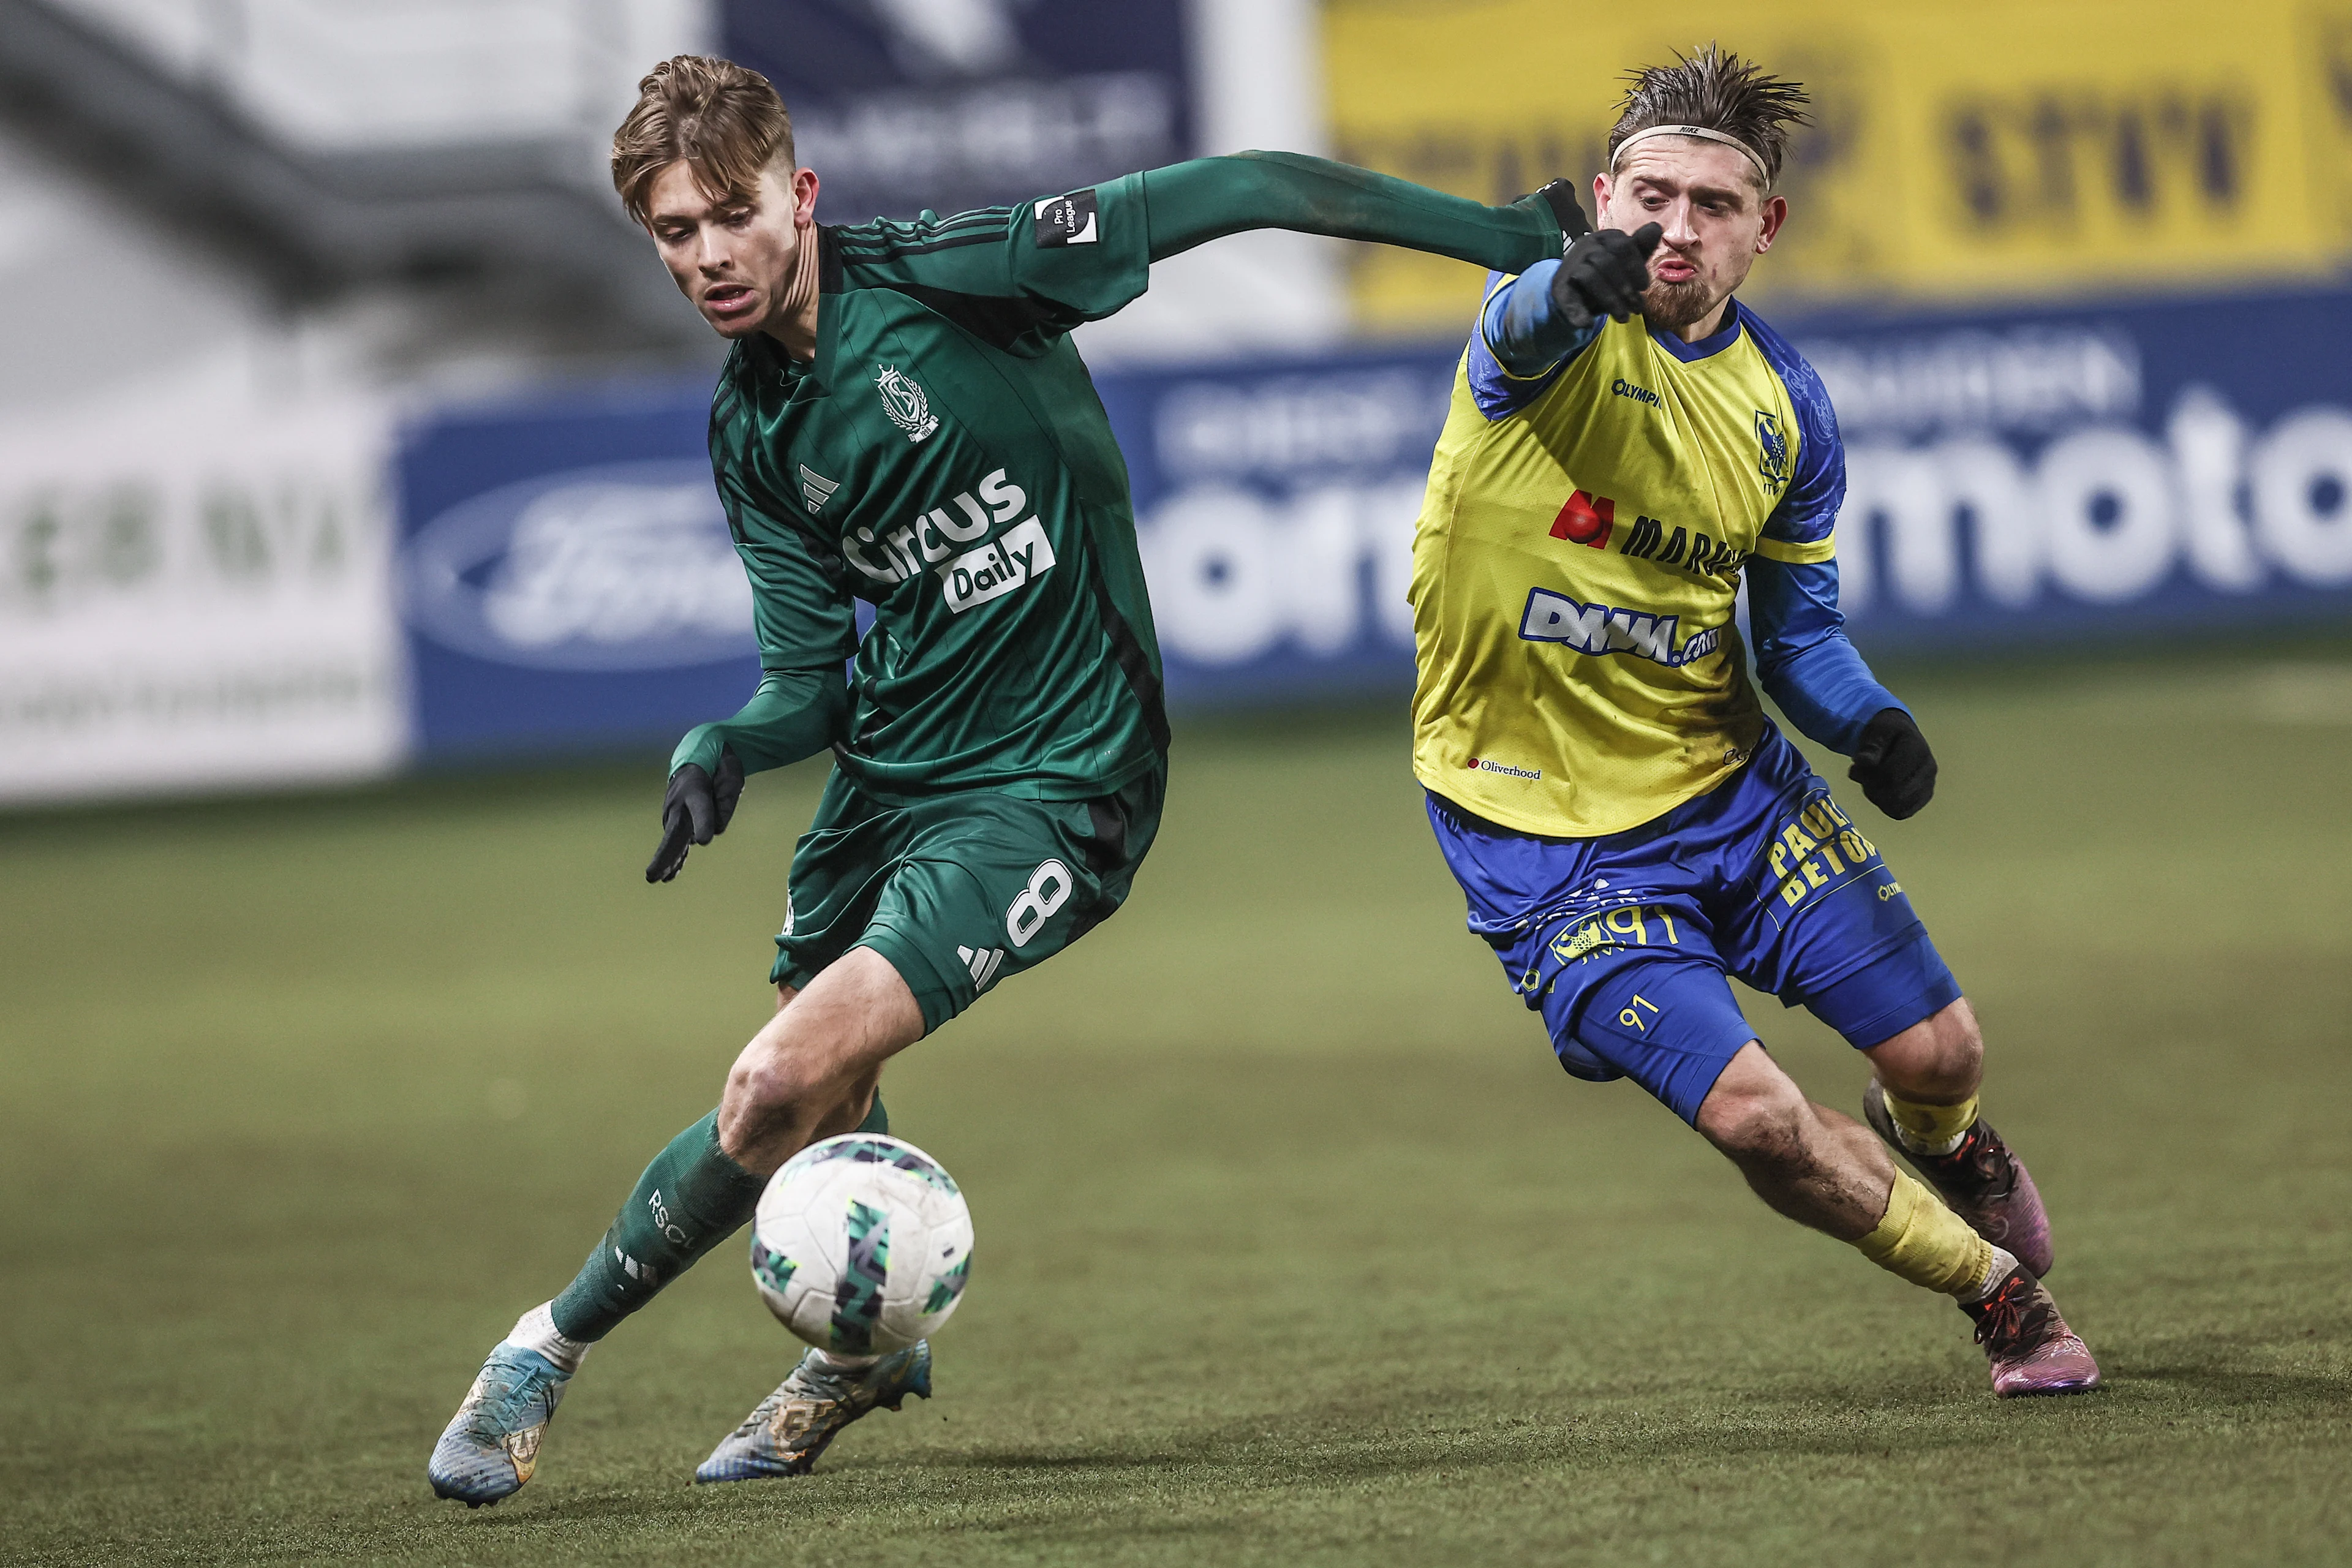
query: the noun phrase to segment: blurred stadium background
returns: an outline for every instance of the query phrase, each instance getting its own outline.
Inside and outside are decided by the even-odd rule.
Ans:
[[[1696,3],[1664,11],[1469,0],[0,0],[0,1173],[4,1555],[34,1560],[754,1560],[779,1522],[906,1558],[1299,1561],[1818,1560],[1896,1547],[1920,1561],[2339,1561],[2346,1530],[2352,894],[2352,3]],[[2022,1413],[1990,1407],[1960,1329],[1762,1213],[1634,1091],[1570,1090],[1465,936],[1405,773],[1405,542],[1478,279],[1458,265],[1282,235],[1237,237],[1161,268],[1142,302],[1079,335],[1127,453],[1180,730],[1175,805],[1130,913],[893,1070],[893,1110],[976,1194],[982,1281],[948,1341],[955,1398],[848,1437],[822,1487],[709,1500],[668,1486],[764,1386],[778,1349],[724,1252],[604,1352],[554,1432],[547,1476],[488,1531],[421,1506],[423,1454],[484,1343],[567,1271],[651,1146],[698,1111],[762,1005],[762,949],[817,772],[756,782],[738,829],[667,890],[637,888],[670,741],[754,683],[748,605],[702,450],[714,344],[617,213],[605,139],[653,59],[716,49],[771,74],[835,221],[1024,198],[1190,155],[1265,145],[1323,153],[1495,201],[1596,167],[1620,69],[1714,37],[1811,85],[1820,120],[1792,153],[1790,227],[1751,292],[1826,376],[1852,448],[1840,552],[1855,638],[1917,703],[1947,795],[1885,840],[1990,1025],[1996,1119],[2032,1155],[2080,1261],[2057,1282],[2116,1380],[2101,1400]],[[1860,1087],[1851,1057],[1763,1002],[1759,1025],[1838,1104]]]

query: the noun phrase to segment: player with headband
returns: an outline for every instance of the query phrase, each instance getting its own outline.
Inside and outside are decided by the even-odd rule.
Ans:
[[[1726,1153],[1765,1202],[1914,1283],[1953,1297],[1975,1321],[1998,1394],[2076,1393],[2097,1385],[2099,1369],[2040,1280],[2053,1264],[2048,1220],[2027,1169],[1978,1112],[1982,1044],[1972,1011],[1877,848],[1760,709],[1733,616],[1744,577],[1761,687],[1806,735],[1853,759],[1850,775],[1888,817],[1909,817],[1932,797],[1937,764],[1909,710],[1875,679],[1843,629],[1832,533],[1845,483],[1836,421],[1822,383],[1789,343],[1734,296],[1788,216],[1775,181],[1807,100],[1801,89],[1713,47],[1635,73],[1592,193],[1602,227],[1515,278],[1493,277],[1460,371],[1416,536],[1412,585],[1418,666],[1414,758],[1434,832],[1468,899],[1470,928],[1488,942],[1573,1077],[1635,1079]],[[1729,975],[1822,1017],[1870,1059],[1863,1126],[1809,1100],[1759,1044],[1728,989]]]

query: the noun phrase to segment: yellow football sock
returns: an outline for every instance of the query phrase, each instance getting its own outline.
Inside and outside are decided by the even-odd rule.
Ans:
[[[1853,1243],[1872,1261],[1911,1282],[1948,1295],[1970,1296],[1981,1289],[1992,1260],[1992,1247],[1920,1183],[1899,1172],[1895,1174],[1884,1217],[1871,1233]]]
[[[1950,1153],[1979,1116],[1979,1100],[1973,1093],[1960,1104],[1946,1106],[1917,1103],[1901,1098],[1880,1085],[1886,1108],[1907,1148],[1927,1154]]]

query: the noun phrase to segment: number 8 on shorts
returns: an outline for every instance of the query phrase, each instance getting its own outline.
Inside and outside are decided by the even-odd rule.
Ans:
[[[1024,891],[1013,900],[1006,912],[1007,936],[1016,948],[1025,945],[1054,913],[1068,900],[1072,886],[1071,873],[1060,860],[1048,858],[1034,870]]]

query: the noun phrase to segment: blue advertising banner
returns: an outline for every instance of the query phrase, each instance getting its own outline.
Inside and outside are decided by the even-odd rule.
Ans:
[[[2335,292],[1918,319],[1818,318],[1789,324],[1832,391],[1848,447],[1849,495],[1837,533],[1843,595],[1857,642],[1866,648],[2009,649],[2053,641],[2158,632],[2210,638],[2291,618],[2352,617],[2352,295]],[[1401,687],[1410,680],[1409,545],[1458,349],[1098,378],[1128,455],[1171,699],[1213,701]]]
[[[1456,356],[1452,352],[1420,350],[1152,374],[1101,374],[1096,380],[1128,461],[1171,701],[1216,704],[1410,689],[1412,672],[1411,609],[1405,601],[1412,532],[1436,437],[1445,417]]]
[[[2006,650],[2124,636],[2216,640],[2323,617],[2352,621],[2352,293],[2331,292],[1906,320],[1853,318],[1792,322],[1793,335],[1831,387],[1847,441],[1850,494],[1837,533],[1844,600],[1864,649]],[[419,741],[428,753],[584,747],[669,735],[734,710],[757,680],[747,588],[711,487],[703,444],[709,390],[695,384],[594,399],[445,413],[409,430],[399,457],[403,539],[398,571],[413,654]],[[1410,689],[1410,543],[1458,351],[1440,347],[1098,376],[1100,393],[1128,457],[1171,700],[1192,706]]]
[[[396,574],[410,639],[416,744],[428,756],[571,751],[655,741],[738,708],[759,680],[749,589],[710,477],[706,441],[710,391],[701,384],[646,387],[612,395],[444,412],[405,431],[396,458],[402,541]]]
[[[819,217],[835,224],[1004,204],[1050,195],[1188,156],[1192,140],[1182,0],[725,0],[721,29],[728,56],[767,75],[792,112],[798,160],[820,175]]]

